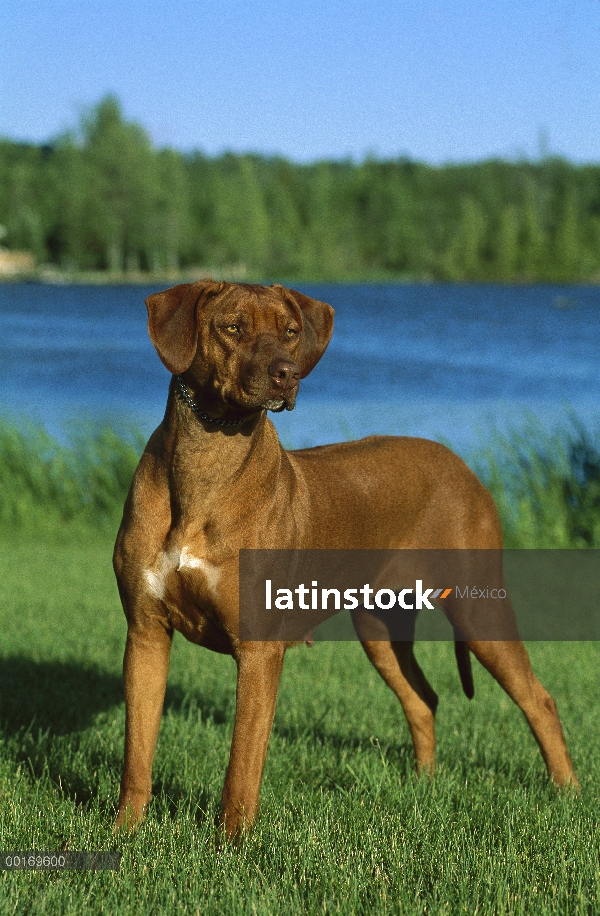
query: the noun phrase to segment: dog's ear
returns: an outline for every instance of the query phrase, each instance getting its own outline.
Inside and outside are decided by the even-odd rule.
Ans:
[[[334,311],[330,305],[311,298],[299,292],[281,286],[275,285],[290,302],[299,310],[302,321],[302,331],[296,360],[301,371],[301,378],[307,376],[321,358],[330,340],[333,331]]]
[[[219,291],[222,285],[209,278],[190,284],[181,284],[164,291],[151,295],[145,300],[148,311],[148,329],[151,340],[160,358],[169,371],[179,375],[191,366],[197,347],[197,314],[202,302],[212,293]]]

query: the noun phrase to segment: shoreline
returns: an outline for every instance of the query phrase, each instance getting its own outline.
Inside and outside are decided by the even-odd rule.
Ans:
[[[504,281],[492,280],[444,280],[426,276],[386,275],[380,273],[351,275],[340,278],[318,277],[267,277],[242,270],[236,265],[229,267],[200,267],[182,271],[161,274],[99,271],[66,271],[44,268],[29,272],[0,275],[0,285],[35,284],[54,286],[149,286],[160,285],[166,287],[184,283],[191,283],[207,278],[219,281],[268,284],[278,282],[288,286],[301,285],[322,285],[333,286],[356,285],[423,285],[502,287],[556,287],[563,288],[586,287],[591,288],[600,287],[600,276],[589,279],[562,281],[539,280],[528,278],[516,278]]]

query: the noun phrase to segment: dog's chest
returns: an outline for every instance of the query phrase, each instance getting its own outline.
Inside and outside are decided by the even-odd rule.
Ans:
[[[193,641],[198,641],[209,624],[214,621],[223,598],[222,568],[202,554],[197,545],[183,543],[182,547],[172,545],[166,546],[158,552],[153,561],[143,571],[144,586],[148,594],[161,602],[166,609],[171,625]]]
[[[148,589],[153,596],[163,601],[168,597],[170,591],[174,590],[176,584],[180,587],[187,584],[188,591],[191,584],[193,592],[210,595],[213,599],[217,597],[218,585],[221,574],[220,568],[202,556],[198,555],[191,547],[185,545],[181,548],[175,547],[165,548],[161,550],[155,559],[154,563],[145,570],[145,578]]]

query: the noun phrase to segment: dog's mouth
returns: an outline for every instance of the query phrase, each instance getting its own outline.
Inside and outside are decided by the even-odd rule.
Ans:
[[[248,372],[237,385],[232,384],[231,379],[215,380],[215,388],[219,398],[231,408],[244,411],[267,410],[278,412],[285,410],[290,411],[294,409],[299,387],[299,378],[284,378],[273,377],[273,373],[269,373],[266,379],[264,371],[258,372]]]
[[[280,397],[278,398],[271,398],[266,400],[262,405],[264,409],[270,410],[275,412],[279,412],[284,410],[287,406],[284,398]]]
[[[270,399],[263,404],[263,407],[274,412],[281,412],[285,410],[292,411],[295,406],[295,399],[287,400],[283,398],[276,399]]]
[[[263,401],[261,406],[265,409],[275,412],[281,412],[284,410],[292,411],[295,406],[295,393],[288,393],[284,394],[279,392],[276,396],[272,396]]]
[[[289,411],[294,410],[296,398],[298,391],[298,383],[283,390],[278,390],[270,392],[268,397],[262,403],[262,408],[276,412],[282,412],[284,409]]]
[[[232,408],[243,411],[264,409],[275,412],[290,411],[294,409],[299,385],[284,390],[272,388],[265,393],[251,392],[238,392],[234,394],[221,390],[221,399]]]

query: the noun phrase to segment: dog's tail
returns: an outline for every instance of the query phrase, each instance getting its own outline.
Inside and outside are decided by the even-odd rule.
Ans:
[[[474,695],[474,687],[470,654],[468,644],[463,641],[455,640],[454,646],[456,659],[460,678],[463,690],[468,699],[472,699]]]

